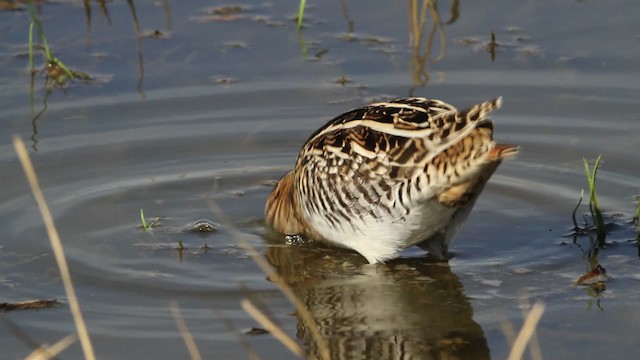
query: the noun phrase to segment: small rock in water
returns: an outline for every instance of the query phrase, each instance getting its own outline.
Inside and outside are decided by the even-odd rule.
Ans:
[[[300,245],[305,243],[305,242],[302,236],[298,235],[289,235],[285,236],[286,245]]]
[[[206,219],[200,219],[189,225],[189,229],[191,232],[200,233],[212,233],[217,231],[219,226],[216,224]]]

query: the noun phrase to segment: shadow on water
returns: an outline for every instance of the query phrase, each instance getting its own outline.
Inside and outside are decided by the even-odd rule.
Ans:
[[[463,285],[446,263],[426,262],[422,259],[401,259],[379,266],[366,264],[359,255],[346,251],[332,250],[329,256],[325,250],[312,246],[272,244],[267,248],[266,255],[269,262],[290,286],[316,319],[322,335],[328,342],[332,359],[367,359],[374,358],[397,359],[427,359],[460,358],[490,359],[489,349],[483,330],[473,319],[473,309],[465,295]],[[319,357],[319,352],[302,322],[299,318],[297,337],[308,344],[308,352],[311,357]]]

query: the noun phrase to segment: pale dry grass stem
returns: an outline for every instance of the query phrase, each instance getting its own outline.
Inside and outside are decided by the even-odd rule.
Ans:
[[[510,348],[514,346],[513,345],[517,336],[515,329],[512,322],[507,318],[505,317],[501,323],[501,328],[507,340],[507,342]]]
[[[260,357],[255,350],[247,340],[244,336],[242,336],[231,320],[225,317],[222,311],[218,309],[214,308],[214,310],[219,318],[224,324],[228,331],[236,336],[236,338],[243,348],[247,356],[251,360],[260,360]]]
[[[531,360],[542,360],[542,354],[539,341],[536,332],[534,331],[529,340],[528,345]],[[520,301],[520,305],[522,310],[522,317],[526,319],[528,315],[526,309],[530,309],[531,307],[528,297],[522,297]],[[510,344],[513,348],[515,341],[515,335]]]
[[[41,189],[32,163],[27,150],[22,139],[18,136],[13,136],[14,147],[23,168],[28,181],[44,222],[51,244],[69,303],[70,310],[74,320],[83,351],[86,360],[95,360],[95,355],[88,331],[81,312],[79,303],[74,289],[64,251],[58,232],[54,223],[52,215],[49,209]]]
[[[529,312],[519,333],[514,342],[509,355],[508,360],[517,360],[521,359],[526,348],[535,333],[537,325],[543,314],[546,306],[541,302],[536,302]],[[532,352],[532,356],[536,355],[536,350]],[[538,348],[537,352],[540,353],[539,348]]]
[[[179,329],[192,360],[202,360],[201,355],[183,317],[176,301],[172,301],[170,304],[171,311],[178,328]]]
[[[255,320],[286,347],[296,355],[300,357],[304,357],[304,351],[298,344],[298,343],[285,333],[279,326],[260,310],[248,299],[243,299],[241,303],[242,308]]]
[[[63,351],[77,340],[77,335],[71,334],[62,339],[56,343],[52,346],[48,346],[45,344],[42,345],[25,358],[25,360],[48,360],[54,358],[55,356]]]
[[[210,208],[216,217],[227,226],[236,241],[247,253],[252,259],[273,282],[294,306],[301,320],[310,333],[319,350],[321,359],[331,360],[331,356],[327,342],[322,336],[315,320],[309,311],[286,283],[282,277],[272,268],[264,257],[260,255],[254,246],[248,242],[214,200],[210,200],[209,203]]]

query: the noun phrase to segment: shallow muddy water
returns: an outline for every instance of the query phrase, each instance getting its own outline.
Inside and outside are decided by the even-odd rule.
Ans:
[[[427,44],[433,17],[428,18],[419,50],[410,45],[409,2],[334,1],[309,1],[303,32],[298,35],[293,19],[298,4],[288,1],[242,5],[236,14],[212,11],[229,1],[132,2],[142,35],[138,42],[131,9],[125,1],[107,2],[108,16],[93,4],[89,22],[83,1],[46,2],[39,9],[51,50],[71,68],[87,72],[96,79],[46,91],[43,74],[36,75],[33,110],[30,101],[27,49],[29,12],[0,10],[0,303],[57,298],[62,307],[4,313],[25,336],[0,323],[1,358],[25,359],[34,344],[53,343],[75,331],[59,274],[40,215],[12,146],[13,134],[25,139],[63,241],[78,296],[99,359],[141,358],[176,359],[189,357],[169,306],[176,300],[204,358],[247,358],[246,340],[263,359],[293,358],[292,354],[270,335],[243,335],[250,327],[260,327],[239,305],[246,296],[258,299],[289,335],[297,339],[312,358],[320,353],[294,308],[234,240],[234,227],[254,245],[291,287],[314,316],[334,358],[461,359],[506,359],[510,349],[505,323],[519,330],[527,304],[540,300],[547,306],[537,330],[537,342],[544,359],[634,358],[638,352],[640,273],[636,232],[631,222],[640,188],[640,27],[637,1],[588,2],[574,1],[462,1],[454,12],[449,1],[438,4],[442,27],[430,49]],[[440,98],[461,108],[502,94],[505,105],[494,116],[497,141],[522,145],[521,156],[501,164],[454,243],[449,265],[431,262],[420,249],[406,249],[402,258],[381,266],[369,265],[356,253],[308,245],[288,245],[264,229],[263,204],[275,180],[291,167],[307,136],[332,117],[370,101],[410,95]],[[573,227],[571,215],[582,189],[587,189],[582,158],[593,161],[600,153],[603,158],[598,175],[598,199],[609,223],[606,246],[593,255],[594,241],[588,236],[568,237]],[[573,285],[576,280],[598,262],[610,276],[605,290]],[[140,208],[148,218],[162,217],[158,225],[147,233],[140,228]],[[213,222],[215,232],[195,232],[190,225],[203,218]],[[58,358],[83,359],[80,345],[75,343]],[[222,208],[233,228],[211,211],[212,200]],[[493,53],[487,51],[492,30],[496,40]],[[578,209],[580,223],[587,206]]]

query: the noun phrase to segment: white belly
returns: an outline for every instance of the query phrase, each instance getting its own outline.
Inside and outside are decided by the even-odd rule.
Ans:
[[[311,224],[326,241],[339,246],[354,249],[364,256],[371,263],[380,262],[397,257],[399,252],[405,248],[415,245],[449,228],[457,208],[444,206],[432,199],[418,207],[414,207],[407,215],[403,214],[395,218],[387,217],[376,217],[370,214],[359,218],[354,218],[348,223],[342,223],[336,226],[323,217],[310,217]]]

